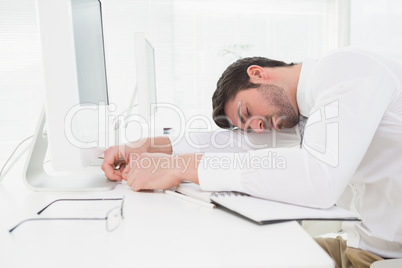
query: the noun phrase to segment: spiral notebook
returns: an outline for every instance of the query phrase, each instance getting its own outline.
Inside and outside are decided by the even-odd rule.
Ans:
[[[357,214],[347,210],[334,206],[327,209],[319,209],[300,206],[282,203],[250,196],[246,194],[237,192],[208,192],[202,191],[198,185],[191,183],[180,184],[176,189],[176,192],[201,200],[214,203],[260,224],[274,223],[279,222],[297,220],[297,221],[306,220],[326,220],[349,221],[356,221],[360,220]]]

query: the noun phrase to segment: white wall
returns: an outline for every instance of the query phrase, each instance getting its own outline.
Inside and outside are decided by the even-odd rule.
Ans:
[[[398,0],[351,0],[351,45],[361,47],[370,50],[389,55],[399,60],[402,60],[402,1]]]
[[[156,49],[157,98],[159,102],[168,102],[181,107],[187,118],[193,115],[200,115],[210,119],[212,110],[211,99],[217,80],[227,66],[239,56],[264,56],[289,61],[301,61],[307,56],[319,56],[341,45],[342,33],[340,29],[339,4],[348,0],[159,0],[102,0],[103,11],[105,43],[110,100],[117,105],[120,112],[126,108],[135,85],[134,46],[133,32],[143,31]],[[40,48],[34,0],[0,0],[0,167],[17,143],[33,133],[44,100],[40,61]],[[159,121],[167,127],[176,124],[175,119],[161,113]]]
[[[0,3],[0,168],[8,157],[17,143],[33,133],[40,110],[43,104],[43,98],[40,62],[40,46],[37,26],[36,25],[35,2],[31,0],[21,0],[7,1],[1,0]]]

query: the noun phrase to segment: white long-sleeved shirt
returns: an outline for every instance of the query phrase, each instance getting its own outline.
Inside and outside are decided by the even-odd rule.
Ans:
[[[191,132],[179,137],[169,137],[172,145],[173,153],[175,154],[198,153],[223,153],[221,152],[232,153],[247,152],[251,150],[257,150],[267,148],[300,147],[300,132],[297,127],[294,128],[286,129],[279,131],[274,130],[272,131],[267,130],[260,134],[252,132],[246,132],[239,129],[231,130],[224,130],[220,129],[212,132]]]
[[[198,168],[199,181],[202,189],[209,191],[231,190],[243,192],[263,198],[307,206],[325,208],[335,204],[359,212],[363,220],[348,230],[348,245],[370,251],[382,256],[392,258],[402,258],[402,97],[401,93],[402,75],[402,65],[380,56],[356,49],[348,48],[333,52],[319,60],[307,59],[303,63],[297,90],[297,100],[300,113],[309,118],[305,127],[302,147],[253,149],[246,152],[228,152],[224,149],[209,153],[205,153]]]

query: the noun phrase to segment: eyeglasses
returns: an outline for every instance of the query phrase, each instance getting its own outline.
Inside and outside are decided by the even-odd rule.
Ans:
[[[115,207],[109,211],[107,213],[105,217],[97,218],[92,218],[88,217],[88,218],[83,217],[71,218],[30,218],[22,221],[8,231],[11,233],[12,232],[23,223],[31,221],[49,221],[49,220],[53,221],[86,220],[94,220],[92,221],[101,220],[105,220],[106,226],[106,230],[111,232],[115,230],[119,226],[122,219],[124,219],[123,209],[125,197],[120,198],[108,198],[86,199],[58,199],[52,202],[46,206],[37,213],[39,215],[46,209],[53,204],[57,202],[68,201],[109,201],[120,200],[122,201],[120,206]]]

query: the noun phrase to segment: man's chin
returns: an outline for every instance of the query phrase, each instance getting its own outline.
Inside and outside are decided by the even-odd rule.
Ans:
[[[277,130],[293,128],[298,124],[298,120],[279,120],[275,126],[276,126],[275,129]]]
[[[294,124],[289,124],[291,125],[281,127],[281,129],[287,129],[296,127],[298,123],[292,123]]]

